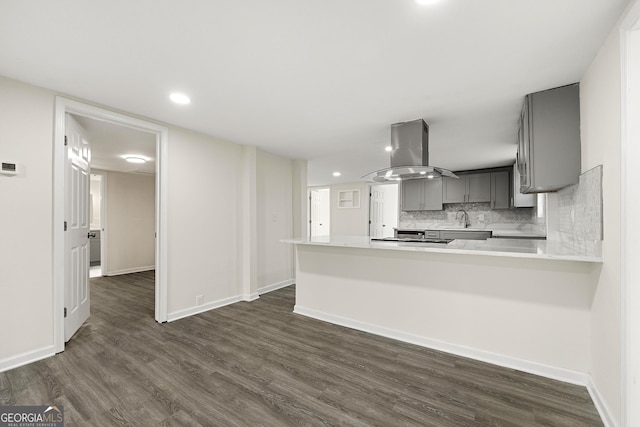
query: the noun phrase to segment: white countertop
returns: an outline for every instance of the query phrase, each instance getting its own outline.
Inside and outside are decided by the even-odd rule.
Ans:
[[[602,263],[602,241],[559,241],[520,239],[455,240],[448,244],[371,241],[369,237],[359,236],[342,236],[336,237],[323,236],[310,239],[286,239],[281,241],[286,243],[372,249],[410,251],[457,254],[543,259]]]

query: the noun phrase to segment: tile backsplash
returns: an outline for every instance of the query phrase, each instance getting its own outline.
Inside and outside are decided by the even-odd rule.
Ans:
[[[489,203],[458,203],[456,204],[447,204],[443,205],[444,210],[440,211],[413,211],[407,212],[401,211],[399,219],[399,228],[414,228],[420,223],[455,223],[457,214],[459,210],[464,210],[468,213],[471,223],[471,227],[483,226],[483,225],[500,223],[503,224],[534,224],[538,226],[545,224],[545,217],[537,217],[537,208],[527,208],[492,210]]]
[[[561,238],[569,237],[587,240],[603,240],[603,224],[602,179],[603,169],[600,165],[580,175],[579,183],[562,189],[555,193],[549,193],[547,197],[549,214],[548,229],[550,238],[554,238],[555,233]]]

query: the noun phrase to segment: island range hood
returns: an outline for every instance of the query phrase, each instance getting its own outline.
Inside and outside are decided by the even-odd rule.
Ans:
[[[423,119],[413,120],[413,121],[391,124],[391,142],[390,167],[367,174],[361,178],[378,182],[387,182],[418,178],[432,179],[444,176],[458,178],[454,173],[446,169],[429,165],[428,141],[429,137],[429,128]]]

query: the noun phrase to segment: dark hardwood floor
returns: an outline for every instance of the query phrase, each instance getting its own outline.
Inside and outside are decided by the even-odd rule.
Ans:
[[[602,424],[586,389],[325,323],[293,314],[295,286],[272,292],[251,303],[243,302],[171,323],[159,325],[153,320],[154,300],[153,272],[91,280],[92,315],[60,355],[0,374],[0,405],[64,405],[67,426],[236,426],[336,425],[373,426],[597,426]]]

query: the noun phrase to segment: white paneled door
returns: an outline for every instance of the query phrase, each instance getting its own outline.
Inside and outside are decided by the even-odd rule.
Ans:
[[[310,237],[326,236],[330,235],[330,189],[326,188],[321,189],[314,189],[310,190]]]
[[[372,185],[370,191],[371,196],[370,201],[370,237],[375,238],[394,237],[394,229],[398,224],[398,184],[382,184],[380,185]]]
[[[66,145],[65,166],[65,295],[65,317],[64,321],[65,341],[69,341],[82,324],[88,319],[90,311],[89,280],[89,235],[90,231],[89,210],[90,152],[89,143],[82,137],[82,129],[73,117],[67,114],[65,122]]]

